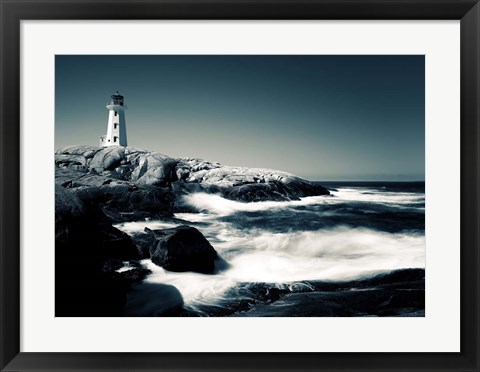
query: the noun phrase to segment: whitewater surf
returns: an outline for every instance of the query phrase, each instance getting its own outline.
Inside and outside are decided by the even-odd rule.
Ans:
[[[148,284],[162,284],[174,286],[182,296],[186,315],[255,315],[255,309],[263,293],[273,293],[274,288],[279,294],[302,292],[314,292],[319,283],[337,283],[340,288],[345,288],[346,284],[403,269],[418,269],[422,271],[425,267],[425,237],[424,230],[425,196],[423,183],[381,183],[355,184],[330,183],[332,196],[313,196],[290,201],[245,203],[226,199],[214,194],[197,193],[185,196],[183,202],[191,207],[197,213],[175,213],[175,219],[120,223],[116,227],[132,236],[143,233],[144,229],[165,229],[185,224],[196,227],[213,246],[221,258],[213,275],[185,272],[178,273],[165,270],[146,259],[141,263],[152,272],[144,281]],[[424,314],[415,309],[415,316]],[[367,288],[377,288],[366,283]],[[231,309],[222,314],[222,310]]]

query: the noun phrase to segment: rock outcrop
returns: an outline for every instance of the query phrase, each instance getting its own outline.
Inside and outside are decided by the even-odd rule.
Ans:
[[[55,297],[56,316],[121,316],[125,302],[128,284],[122,275],[114,271],[122,261],[139,259],[138,251],[128,235],[113,227],[110,222],[99,209],[82,201],[69,190],[56,184],[55,193]]]
[[[56,184],[67,189],[84,202],[88,204],[94,204],[103,207],[104,212],[110,217],[112,221],[119,222],[130,220],[138,220],[147,217],[153,218],[158,217],[170,216],[173,205],[176,196],[168,189],[149,185],[139,186],[133,182],[110,177],[106,175],[101,175],[94,173],[88,173],[72,170],[68,167],[62,167],[55,170]]]
[[[106,216],[95,206],[86,204],[70,191],[56,184],[55,191],[55,233],[56,243],[63,267],[70,269],[82,266],[82,271],[89,270],[97,271],[103,265],[105,260],[112,258],[122,260],[139,259],[138,252],[130,237],[114,227]],[[62,259],[65,251],[66,258]]]
[[[288,173],[266,169],[225,166],[215,162],[210,162],[194,158],[179,158],[175,159],[159,153],[127,147],[113,147],[103,148],[87,146],[70,146],[58,150],[55,155],[56,173],[56,181],[64,187],[71,188],[80,199],[95,202],[105,206],[109,209],[131,212],[166,212],[174,209],[179,196],[194,192],[217,193],[229,199],[247,202],[270,200],[280,201],[296,199],[307,196],[328,195],[329,191],[325,188]]]
[[[211,163],[199,159],[181,158],[177,166],[181,171],[182,178],[174,184],[175,192],[182,193],[198,192],[217,193],[228,199],[246,202],[265,201],[278,201],[297,200],[301,197],[320,195],[329,195],[329,191],[325,188],[288,173],[269,169],[223,166],[218,163]]]

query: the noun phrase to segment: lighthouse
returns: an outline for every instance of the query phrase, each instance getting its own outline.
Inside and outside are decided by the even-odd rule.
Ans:
[[[117,90],[116,94],[111,95],[110,100],[106,107],[109,111],[108,118],[107,131],[106,135],[99,137],[101,147],[118,146],[127,146],[127,139],[125,115],[124,111],[128,108],[124,104],[124,96],[120,95]]]

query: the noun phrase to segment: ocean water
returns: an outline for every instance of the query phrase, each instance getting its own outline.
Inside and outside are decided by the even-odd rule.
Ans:
[[[239,289],[258,283],[268,283],[278,288],[309,290],[309,281],[347,281],[404,268],[425,268],[425,192],[424,183],[386,183],[320,182],[331,190],[332,196],[307,197],[297,201],[244,203],[228,200],[216,195],[198,193],[186,196],[186,202],[197,209],[200,213],[177,213],[175,217],[196,228],[203,233],[224,261],[218,267],[214,275],[168,272],[145,259],[141,262],[153,272],[146,279],[146,283],[161,283],[175,286],[180,291],[187,311],[209,316],[207,308],[227,306],[233,301],[244,299],[245,292]],[[146,226],[153,229],[169,228],[182,224],[179,220],[123,223],[115,226],[129,234],[141,233]]]

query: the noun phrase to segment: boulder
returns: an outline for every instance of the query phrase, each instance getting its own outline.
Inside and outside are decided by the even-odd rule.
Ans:
[[[180,311],[183,305],[183,299],[178,289],[170,285],[150,283],[136,283],[131,286],[129,293],[128,291],[127,299],[123,315],[131,317],[149,317],[175,315]]]
[[[177,161],[164,155],[156,153],[147,153],[139,159],[139,164],[132,173],[131,179],[138,184],[141,185],[166,186],[176,178],[175,171],[175,166],[177,165]]]
[[[111,146],[113,147],[108,147],[101,150],[96,153],[93,158],[89,164],[90,168],[102,171],[105,170],[112,170],[119,166],[124,156],[125,152],[125,148],[123,147]]]
[[[217,257],[217,253],[204,236],[196,229],[192,227],[184,225],[169,229],[151,231],[155,238],[155,242],[150,249],[151,260],[157,265],[162,267],[167,270],[177,272],[192,271],[201,273],[210,274],[215,270],[215,260]]]

